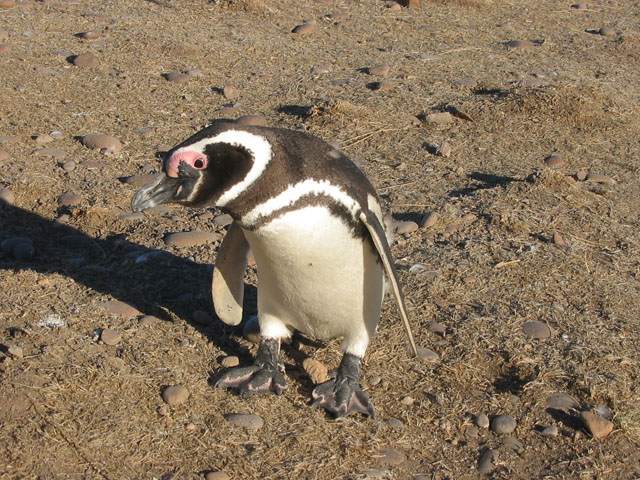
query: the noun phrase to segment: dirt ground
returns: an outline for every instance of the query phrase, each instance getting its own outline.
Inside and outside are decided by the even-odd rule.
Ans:
[[[422,9],[390,8],[378,0],[103,0],[17,0],[17,6],[0,10],[0,185],[13,192],[13,204],[0,205],[0,242],[18,236],[31,238],[36,253],[17,260],[10,251],[0,255],[0,479],[196,479],[219,469],[231,478],[362,479],[625,479],[640,479],[640,411],[639,402],[640,275],[640,1],[592,0],[581,10],[568,1],[423,0]],[[166,208],[131,217],[129,203],[136,186],[120,178],[159,170],[158,155],[216,118],[261,113],[271,125],[306,130],[337,144],[360,164],[398,219],[422,221],[428,212],[437,212],[437,222],[401,236],[393,247],[418,343],[438,353],[437,361],[412,360],[394,302],[387,298],[379,331],[365,359],[362,383],[376,406],[376,418],[351,417],[336,422],[308,404],[313,385],[299,363],[306,354],[335,369],[340,359],[339,343],[290,345],[284,355],[290,387],[281,397],[242,398],[208,384],[224,355],[236,355],[246,364],[256,347],[237,330],[193,312],[212,312],[209,281],[219,241],[192,247],[167,246],[165,233],[192,230],[225,233],[214,221],[220,212]],[[77,136],[105,132],[124,143],[121,152],[109,156],[80,144]],[[518,427],[506,437],[474,425],[479,413],[514,416]],[[606,438],[593,439],[578,414],[594,407],[615,426]],[[228,413],[256,413],[265,421],[261,430],[247,431],[224,420]],[[174,383],[186,386],[191,396],[181,405],[166,407],[160,392]],[[566,411],[548,408],[548,397],[557,391],[571,395],[578,405]],[[523,324],[536,319],[552,329],[548,339],[534,339],[524,334]],[[111,299],[128,303],[138,311],[116,316],[104,308]],[[69,59],[90,51],[99,60],[94,67],[74,66]],[[110,346],[97,339],[104,327],[122,335]],[[75,205],[59,206],[58,197],[66,191],[80,195]],[[305,20],[317,22],[311,34],[290,33]],[[368,74],[367,67],[389,64],[388,78]],[[183,82],[168,82],[161,74],[189,70]],[[552,169],[543,162],[554,151],[564,159]],[[229,100],[220,91],[226,84],[237,88],[237,98]],[[445,140],[452,149],[449,157],[435,154]],[[94,41],[75,36],[85,30],[99,33]],[[558,436],[541,435],[541,428],[556,425]],[[445,325],[445,334],[433,332],[432,321]],[[522,48],[511,40],[531,41]]]

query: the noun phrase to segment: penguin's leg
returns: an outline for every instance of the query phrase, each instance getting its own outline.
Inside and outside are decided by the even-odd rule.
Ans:
[[[362,360],[368,342],[361,339],[355,346],[350,342],[346,341],[343,347],[345,351],[335,377],[328,381],[317,386],[312,393],[313,406],[322,407],[336,418],[346,416],[355,412],[374,417],[374,409],[367,394],[362,390],[359,384]]]
[[[281,394],[287,387],[284,372],[284,366],[279,363],[279,356],[281,339],[289,337],[290,333],[286,325],[274,316],[260,314],[259,319],[261,330],[261,342],[252,366],[244,367],[236,367],[222,372],[215,383],[215,387],[235,388],[241,395],[246,396],[254,394],[269,393]]]

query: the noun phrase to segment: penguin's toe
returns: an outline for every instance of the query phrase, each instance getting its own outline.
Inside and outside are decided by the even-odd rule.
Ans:
[[[248,367],[237,367],[222,371],[213,385],[218,388],[226,388],[237,389],[242,396],[248,396],[256,394],[273,393],[280,395],[287,388],[286,380],[282,372],[277,368],[262,367],[257,365],[253,365]]]
[[[336,418],[343,417],[353,413],[360,413],[366,416],[374,417],[374,408],[368,396],[360,387],[356,382],[346,381],[341,381],[333,379],[326,382],[316,387],[312,393],[313,401],[313,406],[322,408]]]

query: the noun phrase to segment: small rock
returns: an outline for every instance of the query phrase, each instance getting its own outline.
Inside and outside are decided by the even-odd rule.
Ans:
[[[237,356],[226,356],[220,362],[222,366],[226,368],[231,368],[236,367],[240,364],[239,359]]]
[[[537,45],[533,42],[528,40],[513,40],[505,43],[506,46],[511,49],[524,49],[534,47]]]
[[[442,336],[445,336],[446,332],[446,326],[438,322],[434,321],[432,321],[429,325],[429,330],[434,333],[438,334]]]
[[[235,426],[240,427],[253,432],[260,430],[263,427],[264,423],[263,419],[259,416],[254,414],[249,414],[233,413],[224,415],[225,420],[231,424]]]
[[[103,134],[89,134],[82,137],[81,140],[82,144],[91,149],[99,149],[102,153],[109,154],[116,154],[120,152],[122,148],[121,142],[115,137]]]
[[[57,148],[45,148],[37,151],[37,154],[43,156],[52,158],[59,161],[64,159],[66,157],[66,153],[63,149]]]
[[[373,376],[368,382],[370,386],[375,386],[381,383],[382,382],[382,378],[379,376]]]
[[[401,450],[393,448],[387,447],[381,449],[376,456],[380,464],[388,466],[398,466],[406,462],[406,456]]]
[[[234,100],[238,98],[240,94],[238,90],[235,86],[228,84],[224,86],[222,90],[224,97],[230,100]]]
[[[436,149],[436,155],[446,158],[450,157],[452,150],[450,143],[446,141],[443,141]]]
[[[389,75],[391,67],[387,63],[382,65],[375,66],[367,68],[367,72],[371,75],[375,76],[386,77]]]
[[[166,245],[184,248],[185,247],[191,247],[205,244],[213,242],[219,239],[219,234],[214,232],[198,231],[193,231],[189,232],[177,232],[166,235],[164,240]]]
[[[567,412],[571,410],[579,407],[579,402],[569,395],[563,392],[556,392],[548,397],[546,404],[547,408],[555,410],[559,410]]]
[[[15,0],[0,0],[0,9],[8,9],[12,8],[16,6],[16,4]]]
[[[82,197],[74,192],[65,192],[58,197],[58,204],[61,206],[66,207],[79,205],[82,201]]]
[[[409,268],[409,272],[415,274],[425,274],[429,271],[427,266],[421,263],[416,263]]]
[[[37,143],[35,144],[41,145],[49,143],[55,140],[48,134],[37,134],[39,135],[35,135],[31,138]]]
[[[5,202],[10,205],[13,205],[15,201],[15,197],[13,193],[9,188],[5,187],[0,187],[0,203]]]
[[[410,406],[414,404],[415,400],[413,397],[409,396],[404,396],[400,402],[401,404],[406,406]]]
[[[4,162],[10,159],[10,155],[8,152],[4,150],[0,150],[0,162]]]
[[[318,385],[325,382],[329,379],[327,367],[323,363],[319,361],[309,357],[303,361],[303,368],[309,376],[311,380],[314,384]]]
[[[18,141],[18,137],[14,136],[0,135],[0,144],[7,144],[14,143]]]
[[[148,185],[157,180],[158,176],[155,174],[145,174],[141,175],[134,175],[122,178],[122,181],[126,184],[131,186],[135,188],[140,188]]]
[[[189,432],[194,432],[197,430],[197,426],[192,422],[188,422],[185,426],[185,430]]]
[[[98,57],[92,53],[83,53],[73,57],[72,62],[75,66],[82,68],[89,68],[98,67],[99,63]]]
[[[214,321],[212,316],[207,312],[201,310],[197,310],[193,312],[193,320],[197,323],[201,325],[211,325]]]
[[[509,436],[504,438],[502,444],[503,447],[513,451],[519,454],[523,452],[524,450],[524,446],[518,439]]]
[[[228,214],[223,214],[214,218],[213,222],[215,226],[222,227],[229,225],[233,222],[233,218]]]
[[[157,409],[158,414],[163,417],[166,417],[170,415],[170,411],[168,406],[166,405],[160,405]]]
[[[136,317],[141,314],[137,309],[130,305],[126,303],[116,300],[105,302],[102,306],[107,312],[112,314],[121,316],[125,318],[132,318]]]
[[[589,174],[587,178],[587,181],[603,184],[610,185],[615,185],[616,181],[612,178],[604,175],[593,174]]]
[[[429,212],[424,218],[422,225],[425,228],[431,228],[436,225],[439,219],[439,216],[437,212]]]
[[[128,222],[136,221],[140,221],[144,219],[145,215],[141,212],[124,212],[120,214],[119,213],[118,218],[121,220]]]
[[[583,411],[580,415],[581,418],[586,427],[594,438],[599,439],[605,438],[613,431],[614,425],[612,422],[600,416],[592,411]]]
[[[66,172],[69,173],[75,170],[76,166],[76,164],[73,160],[69,160],[71,161],[62,162],[61,167],[62,165],[62,169]]]
[[[394,1],[391,1],[386,3],[386,7],[391,11],[400,11],[402,10],[402,6],[398,3]]]
[[[475,417],[475,422],[478,427],[485,429],[489,428],[490,423],[489,419],[487,415],[483,413],[480,414]]]
[[[598,32],[600,35],[610,37],[615,36],[617,32],[613,29],[608,27],[603,27],[599,29]]]
[[[168,387],[163,390],[162,395],[163,400],[170,406],[175,406],[184,403],[189,397],[189,392],[184,386],[180,385],[174,385]]]
[[[315,33],[317,29],[317,26],[315,22],[305,22],[305,23],[298,25],[292,29],[292,33],[303,35]]]
[[[584,10],[588,8],[588,4],[586,3],[581,3],[578,3],[571,5],[571,8],[578,10]]]
[[[541,435],[548,437],[554,437],[558,435],[559,431],[558,432],[558,428],[555,424],[550,426],[545,427],[540,431]]]
[[[430,123],[443,125],[444,124],[448,124],[454,121],[455,117],[451,113],[447,112],[434,112],[427,114],[423,114],[422,117],[426,123]]]
[[[494,468],[493,462],[497,459],[497,451],[489,448],[484,450],[480,455],[477,466],[478,470],[481,474],[487,474],[491,472]]]
[[[409,234],[415,232],[419,227],[417,223],[412,221],[395,221],[396,229],[397,234]]]
[[[58,314],[50,313],[41,319],[36,325],[40,327],[51,328],[64,328],[67,324],[65,320]]]
[[[385,424],[391,428],[396,431],[400,431],[404,429],[405,428],[405,424],[400,420],[395,418],[390,418],[385,421]]]
[[[418,358],[423,361],[430,363],[434,363],[439,361],[440,359],[439,355],[435,352],[429,349],[422,347],[418,347]]]
[[[99,39],[102,35],[100,32],[94,31],[84,31],[86,32],[81,32],[76,34],[75,36],[83,40],[91,41]]]
[[[564,167],[566,163],[564,159],[560,153],[555,152],[545,158],[544,163],[549,168],[556,169],[560,169]]]
[[[576,180],[580,181],[584,181],[588,178],[589,172],[589,170],[585,168],[582,168],[577,171],[575,175]]]
[[[7,348],[7,352],[11,357],[20,359],[24,357],[23,349],[19,346],[12,345]]]
[[[243,327],[243,337],[247,340],[255,344],[259,344],[261,340],[260,333],[260,328],[257,316],[253,315],[246,320]]]
[[[566,240],[558,231],[554,232],[552,238],[552,242],[559,247],[564,248],[566,248],[570,246],[570,245]]]
[[[522,329],[524,333],[527,337],[533,338],[541,340],[551,337],[551,331],[549,327],[546,323],[539,321],[532,320],[524,322]]]
[[[179,71],[173,71],[162,74],[162,76],[169,82],[173,82],[175,83],[184,82],[190,79],[191,75],[187,73]]]
[[[515,420],[512,416],[506,415],[500,415],[493,418],[491,422],[491,428],[494,433],[499,434],[510,434],[515,430],[517,425]]]
[[[114,346],[118,344],[121,340],[121,334],[115,330],[108,328],[102,329],[99,339],[106,345]]]
[[[246,115],[240,117],[235,120],[236,123],[243,126],[267,126],[268,122],[267,122],[266,118],[260,115]]]
[[[225,472],[219,471],[210,471],[205,474],[205,480],[229,480],[230,478]]]
[[[593,412],[597,414],[603,418],[610,420],[613,418],[613,411],[606,405],[599,405],[593,408]]]

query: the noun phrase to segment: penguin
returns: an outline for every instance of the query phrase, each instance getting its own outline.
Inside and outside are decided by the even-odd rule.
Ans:
[[[253,252],[258,274],[258,317],[261,339],[253,364],[224,370],[216,376],[215,387],[236,389],[242,395],[269,393],[281,394],[287,386],[283,366],[279,360],[280,344],[296,331],[319,340],[342,338],[342,359],[335,375],[312,391],[312,405],[322,408],[335,417],[358,413],[373,417],[374,407],[359,383],[363,357],[380,320],[382,302],[388,283],[394,295],[414,356],[417,351],[391,252],[379,199],[371,183],[360,169],[343,153],[318,137],[299,131],[261,126],[240,125],[232,121],[217,121],[168,151],[163,159],[163,173],[150,185],[139,190],[132,199],[132,209],[136,212],[169,202],[189,207],[217,207],[234,218],[217,254],[212,282],[213,303],[217,316],[227,324],[238,325],[242,318],[243,277],[249,252]]]

